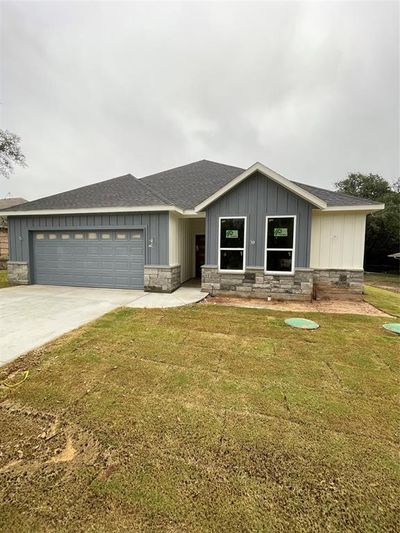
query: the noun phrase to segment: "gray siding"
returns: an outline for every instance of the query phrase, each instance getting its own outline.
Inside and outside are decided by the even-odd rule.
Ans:
[[[144,213],[77,215],[29,216],[8,217],[9,243],[9,253],[11,261],[30,261],[29,232],[38,230],[77,229],[116,229],[129,228],[144,229],[146,242],[145,253],[145,264],[164,265],[169,265],[169,220],[168,211],[158,213]],[[150,239],[154,240],[150,248]]]
[[[265,216],[292,215],[297,215],[295,267],[309,267],[310,261],[311,217],[313,206],[307,202],[261,174],[256,173],[227,193],[207,208],[206,241],[206,265],[218,265],[218,245],[219,217],[228,216],[247,216],[247,234],[246,267],[264,267],[265,227]],[[255,245],[249,242],[255,240]]]

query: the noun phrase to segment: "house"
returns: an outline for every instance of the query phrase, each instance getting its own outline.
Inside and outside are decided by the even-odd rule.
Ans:
[[[138,179],[130,174],[26,203],[1,213],[8,216],[9,226],[10,260],[8,264],[9,282],[19,284],[37,283],[42,284],[133,289],[171,293],[184,282],[196,276],[200,277],[203,290],[221,294],[307,300],[311,299],[315,290],[341,290],[350,294],[362,294],[365,223],[367,214],[384,208],[383,204],[292,181],[257,162],[247,169],[204,160]]]
[[[8,235],[7,218],[0,216],[0,268],[6,268],[1,266],[7,261],[8,257],[9,250],[8,241]],[[8,208],[13,207],[26,202],[24,198],[13,197],[15,198],[10,198],[0,199],[0,211]]]

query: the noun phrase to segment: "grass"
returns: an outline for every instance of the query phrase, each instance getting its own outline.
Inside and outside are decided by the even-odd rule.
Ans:
[[[364,288],[364,299],[369,303],[387,313],[400,318],[400,293],[393,292],[389,290],[383,289],[376,287],[365,285]]]
[[[365,273],[364,278],[365,283],[371,286],[374,286],[391,290],[395,290],[396,292],[400,292],[400,275],[393,273]]]
[[[201,532],[234,531],[351,531],[374,532],[395,531],[398,524],[399,479],[397,447],[398,415],[398,338],[380,327],[386,320],[369,316],[305,314],[319,321],[321,328],[312,333],[288,328],[282,320],[291,313],[229,307],[201,305],[159,310],[119,309],[0,370],[0,381],[10,384],[19,382],[22,369],[30,368],[30,376],[16,388],[0,387],[0,503],[0,531],[135,531]]]
[[[7,270],[0,270],[0,289],[8,287],[7,274]]]

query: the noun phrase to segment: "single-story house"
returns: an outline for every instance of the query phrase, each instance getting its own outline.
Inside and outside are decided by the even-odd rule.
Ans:
[[[317,288],[348,290],[348,294],[362,294],[363,264],[366,214],[385,208],[383,204],[292,181],[257,162],[246,169],[204,160],[138,179],[130,174],[26,203],[1,213],[8,216],[10,259],[8,263],[9,282],[19,284],[42,284],[133,289],[162,292],[172,292],[187,280],[199,276],[203,289],[217,294],[224,293],[254,297],[286,299],[311,299]]]
[[[8,259],[9,248],[8,241],[8,234],[7,217],[0,216],[0,268],[2,268],[1,265],[4,262]],[[7,197],[9,198],[0,199],[0,211],[16,206],[27,201],[23,198],[17,197]]]

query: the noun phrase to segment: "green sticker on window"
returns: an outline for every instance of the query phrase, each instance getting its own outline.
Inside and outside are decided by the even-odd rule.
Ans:
[[[226,230],[226,238],[238,238],[238,230]]]
[[[274,237],[287,237],[288,235],[288,229],[286,228],[274,228]]]

